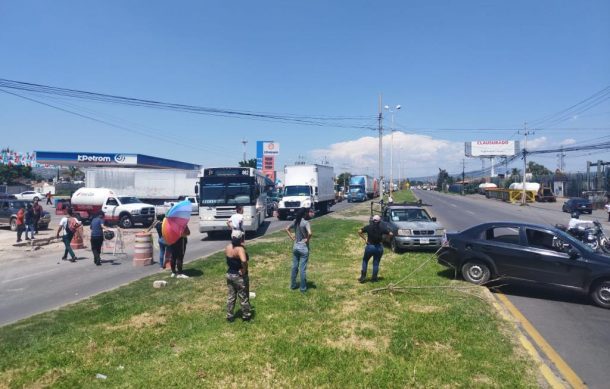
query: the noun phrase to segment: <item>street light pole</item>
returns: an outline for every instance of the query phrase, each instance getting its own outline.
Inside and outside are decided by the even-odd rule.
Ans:
[[[394,126],[394,112],[400,109],[401,109],[401,105],[396,105],[394,109],[391,109],[387,104],[384,108],[390,112],[391,114],[391,145],[390,150],[391,148],[390,161],[390,181],[389,185],[390,187],[389,192],[391,197],[393,190],[393,135],[395,131]]]

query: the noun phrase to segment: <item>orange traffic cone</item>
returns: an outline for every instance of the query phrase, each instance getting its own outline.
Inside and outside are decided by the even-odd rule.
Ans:
[[[84,244],[82,236],[82,227],[79,227],[74,234],[72,239],[70,245],[72,249],[82,249],[84,248]]]

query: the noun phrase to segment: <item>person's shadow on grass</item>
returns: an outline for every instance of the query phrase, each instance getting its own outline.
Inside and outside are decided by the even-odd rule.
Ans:
[[[183,273],[189,277],[200,277],[204,274],[203,273],[201,270],[195,269],[184,269]]]

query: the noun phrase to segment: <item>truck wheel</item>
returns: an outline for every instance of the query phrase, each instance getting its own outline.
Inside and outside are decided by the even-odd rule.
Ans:
[[[124,215],[120,217],[119,224],[120,227],[125,229],[133,227],[133,223],[130,215]]]
[[[13,231],[17,231],[17,225],[16,218],[11,218],[10,221],[10,230]]]
[[[390,243],[390,247],[393,252],[396,253],[400,253],[401,251],[401,250],[398,245],[395,238],[392,238]]]

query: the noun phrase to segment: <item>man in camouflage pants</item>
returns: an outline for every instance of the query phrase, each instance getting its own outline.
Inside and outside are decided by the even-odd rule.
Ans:
[[[244,246],[244,242],[245,232],[233,230],[231,242],[225,249],[226,260],[228,268],[226,276],[228,292],[227,303],[227,321],[232,322],[234,319],[234,310],[236,299],[239,296],[242,313],[242,319],[246,321],[251,320],[251,309],[249,301],[248,255]]]

